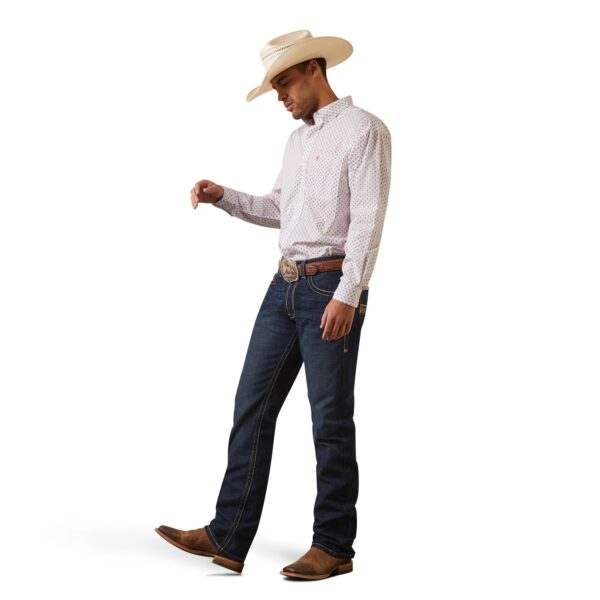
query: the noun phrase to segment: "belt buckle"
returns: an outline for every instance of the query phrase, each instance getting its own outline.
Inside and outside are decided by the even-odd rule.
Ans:
[[[279,263],[280,270],[281,274],[286,281],[290,283],[297,281],[299,278],[299,274],[298,267],[295,261],[281,256]]]

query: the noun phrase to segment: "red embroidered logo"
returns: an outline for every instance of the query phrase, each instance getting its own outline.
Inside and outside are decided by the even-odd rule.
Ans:
[[[319,159],[319,155],[317,155],[316,158],[317,161]]]

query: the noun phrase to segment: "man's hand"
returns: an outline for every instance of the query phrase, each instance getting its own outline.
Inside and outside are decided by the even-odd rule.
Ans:
[[[323,314],[320,326],[323,330],[322,339],[327,340],[336,340],[347,334],[351,331],[354,315],[356,308],[352,306],[334,299],[332,299],[327,305]]]
[[[224,188],[209,180],[203,179],[196,183],[194,187],[191,191],[191,200],[193,209],[196,209],[199,203],[213,203],[221,199],[224,193]]]

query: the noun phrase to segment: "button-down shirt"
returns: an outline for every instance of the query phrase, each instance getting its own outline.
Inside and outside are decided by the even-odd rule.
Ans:
[[[322,107],[313,114],[314,125],[305,124],[292,131],[286,143],[282,165],[271,192],[265,195],[254,195],[223,186],[224,196],[213,205],[240,219],[262,226],[280,229],[279,248],[282,256],[296,261],[331,255],[344,255],[341,278],[332,298],[357,308],[362,289],[367,289],[377,258],[386,210],[391,179],[391,135],[383,121],[369,112],[354,105],[351,96],[344,96]]]

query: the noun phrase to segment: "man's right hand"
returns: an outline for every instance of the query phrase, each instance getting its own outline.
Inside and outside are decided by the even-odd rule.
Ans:
[[[191,200],[192,206],[195,210],[199,203],[213,203],[221,199],[224,193],[224,188],[209,180],[204,179],[197,182],[191,192]]]

